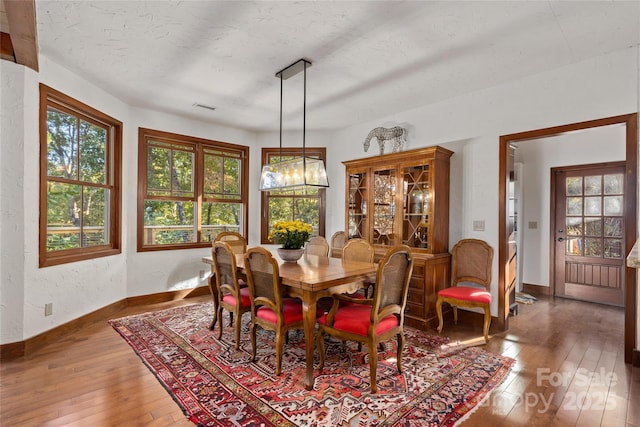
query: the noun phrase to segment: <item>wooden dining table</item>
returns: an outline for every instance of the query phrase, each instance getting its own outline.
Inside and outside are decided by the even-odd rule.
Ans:
[[[300,298],[302,302],[304,321],[304,331],[306,351],[306,374],[304,380],[306,390],[313,390],[313,378],[314,364],[316,309],[316,301],[325,296],[330,296],[335,293],[354,292],[363,287],[365,281],[374,279],[377,269],[377,264],[348,261],[336,258],[306,254],[296,262],[283,262],[274,252],[274,256],[279,262],[279,272],[282,284],[288,288],[289,295]],[[238,270],[244,273],[244,257],[241,253],[236,258]],[[203,257],[203,262],[212,263],[212,257]]]

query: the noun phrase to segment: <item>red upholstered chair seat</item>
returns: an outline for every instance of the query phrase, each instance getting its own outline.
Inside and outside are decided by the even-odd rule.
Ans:
[[[302,303],[299,299],[290,298],[282,299],[283,307],[284,324],[286,325],[301,321],[303,320]],[[275,325],[277,322],[277,315],[273,310],[266,306],[262,306],[257,309],[256,316],[265,321]]]
[[[476,302],[484,304],[491,304],[491,294],[485,290],[477,288],[471,287],[457,286],[459,287],[446,288],[438,292],[438,295],[444,298],[453,298],[457,300],[469,301]]]
[[[368,329],[370,324],[371,307],[353,304],[344,304],[336,313],[334,320],[333,328],[337,330],[353,333],[366,337],[368,333]],[[380,320],[376,328],[376,334],[379,335],[399,325],[397,317],[392,314]],[[325,314],[318,319],[319,324],[326,325],[328,314]]]
[[[240,289],[241,307],[251,307],[251,301],[249,289],[246,287]],[[236,305],[236,299],[232,294],[227,294],[223,296],[222,302],[223,301],[231,305]]]

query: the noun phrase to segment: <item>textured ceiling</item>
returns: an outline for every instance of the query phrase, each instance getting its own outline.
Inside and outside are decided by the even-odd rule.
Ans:
[[[280,84],[274,73],[303,57],[314,64],[307,71],[307,129],[335,129],[370,120],[562,66],[640,43],[640,2],[508,1],[501,2],[361,1],[347,2],[225,1],[35,1],[39,52],[132,105],[256,131],[278,129]],[[300,74],[284,82],[284,128],[301,128],[302,78]],[[194,107],[194,102],[216,107],[215,111]]]

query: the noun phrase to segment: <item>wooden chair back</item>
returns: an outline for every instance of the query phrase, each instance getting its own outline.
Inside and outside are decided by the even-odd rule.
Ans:
[[[247,241],[240,233],[231,231],[219,232],[216,236],[213,243],[221,241],[226,242],[232,249],[234,254],[242,254],[246,252],[247,248]]]
[[[376,276],[376,283],[373,294],[372,323],[376,324],[381,319],[390,314],[395,313],[399,320],[399,327],[402,328],[404,323],[404,315],[407,299],[408,290],[413,267],[413,261],[410,248],[405,245],[393,247],[389,249],[379,264]]]
[[[342,251],[346,243],[347,239],[346,233],[343,231],[337,231],[332,235],[331,240],[331,252],[330,256],[336,258],[342,258]]]
[[[491,282],[491,273],[493,254],[493,248],[483,240],[475,239],[463,239],[456,243],[452,249],[452,286],[456,286],[460,283],[465,282],[470,282],[478,284],[489,289]]]
[[[374,259],[375,252],[374,248],[367,240],[361,239],[352,239],[347,241],[342,251],[342,259],[348,261],[364,262],[373,263]]]
[[[252,303],[252,310],[255,310],[256,306],[265,305],[277,312],[281,310],[281,300],[282,292],[280,288],[279,269],[278,262],[268,250],[262,247],[255,247],[248,250],[245,256],[245,268],[247,276]]]
[[[322,256],[328,256],[329,252],[329,245],[327,241],[324,237],[320,236],[312,236],[305,246],[305,253],[308,254]]]

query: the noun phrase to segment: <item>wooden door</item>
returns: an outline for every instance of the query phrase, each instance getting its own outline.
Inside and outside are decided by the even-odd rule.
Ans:
[[[625,162],[578,166],[552,169],[552,192],[555,196],[554,229],[552,236],[552,253],[555,253],[554,268],[554,287],[556,296],[567,297],[596,302],[622,306],[624,302],[623,295],[625,271],[624,211],[625,201]]]

